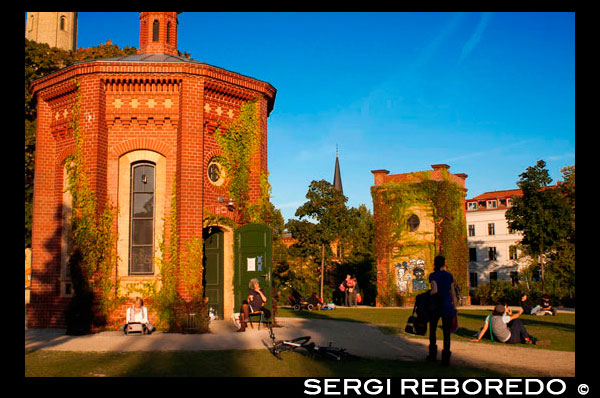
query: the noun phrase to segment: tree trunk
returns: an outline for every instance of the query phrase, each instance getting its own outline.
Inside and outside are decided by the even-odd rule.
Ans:
[[[545,270],[543,257],[544,253],[543,238],[543,234],[542,236],[542,240],[541,244],[540,257],[541,276],[542,288],[542,294],[545,294]]]
[[[324,244],[322,244],[322,251],[321,270],[321,274],[320,293],[320,297],[323,298],[323,294],[324,278],[324,255],[325,253]]]

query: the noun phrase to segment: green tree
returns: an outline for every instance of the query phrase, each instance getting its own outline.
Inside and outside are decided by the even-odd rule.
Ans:
[[[338,239],[342,239],[347,232],[348,210],[345,204],[348,199],[342,193],[336,190],[332,184],[324,180],[311,182],[306,197],[309,200],[297,209],[295,215],[299,217],[299,221],[291,220],[287,225],[294,238],[298,239],[299,243],[298,247],[304,248],[303,256],[320,259],[320,296],[323,297],[326,255],[331,255],[330,244]],[[304,218],[314,220],[314,223],[302,219]],[[320,254],[316,253],[317,245],[320,249]]]
[[[542,283],[542,292],[545,292],[545,256],[553,252],[567,240],[571,229],[572,210],[562,190],[548,187],[552,181],[544,161],[540,160],[533,166],[528,167],[524,173],[520,174],[520,179],[517,184],[524,194],[513,199],[513,206],[506,212],[509,228],[523,232],[523,238],[521,243],[527,250],[531,254],[538,257],[541,271]]]
[[[363,203],[357,208],[352,207],[348,209],[348,217],[344,234],[338,243],[342,245],[342,259],[341,263],[334,272],[337,281],[343,280],[347,274],[352,274],[356,276],[363,299],[364,304],[374,304],[377,292],[376,279],[376,263],[374,253],[374,216]]]

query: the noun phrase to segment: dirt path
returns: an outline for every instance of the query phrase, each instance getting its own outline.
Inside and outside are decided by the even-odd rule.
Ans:
[[[27,330],[25,334],[25,350],[92,351],[143,351],[264,349],[271,344],[267,328],[250,329],[245,333],[235,333],[233,325],[227,321],[211,322],[211,333],[199,335],[170,334],[157,332],[149,336],[126,336],[120,332],[106,332],[84,336],[66,336],[63,330]],[[278,318],[282,327],[273,329],[277,340],[294,338],[308,335],[315,344],[324,345],[331,341],[334,345],[343,347],[353,354],[364,357],[422,361],[427,354],[428,340],[383,334],[377,326],[363,323],[326,320],[291,318]],[[452,341],[452,363],[488,368],[505,371],[516,377],[535,376],[558,377],[575,377],[575,353],[537,349],[532,347]]]

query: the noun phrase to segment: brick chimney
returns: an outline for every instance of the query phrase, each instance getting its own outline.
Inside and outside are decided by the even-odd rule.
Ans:
[[[177,24],[178,26],[177,12],[140,12],[140,47],[137,54],[164,54],[178,56],[177,43]]]

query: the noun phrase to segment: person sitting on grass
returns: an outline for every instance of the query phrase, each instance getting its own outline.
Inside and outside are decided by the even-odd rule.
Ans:
[[[154,326],[149,322],[148,317],[148,312],[147,308],[143,304],[143,300],[139,297],[135,297],[133,306],[132,306],[127,309],[126,316],[126,323],[123,327],[124,334],[127,334],[127,329],[129,324],[142,324],[143,332],[145,334],[150,334],[154,331]]]
[[[538,305],[534,307],[533,305],[527,294],[524,294],[521,298],[521,306],[525,315],[536,315],[538,311],[542,308]]]
[[[547,294],[543,294],[542,297],[542,302],[540,306],[541,307],[541,311],[542,313],[538,315],[550,315],[555,316],[556,314],[556,308],[552,306],[552,302],[550,298]]]
[[[504,343],[511,344],[523,344],[548,345],[551,340],[539,340],[529,334],[520,319],[518,319],[523,312],[523,307],[514,315],[512,311],[507,305],[497,304],[491,314],[486,317],[483,327],[475,339],[470,340],[473,342],[479,342],[488,329],[491,323],[491,328],[490,332],[494,340]]]
[[[317,295],[314,291],[311,296],[308,298],[307,302],[312,305],[313,305],[313,308],[320,310],[322,306],[322,299],[317,297]]]
[[[534,306],[531,303],[526,294],[521,297],[521,306],[526,314],[541,316],[546,315],[556,315],[556,308],[552,307],[552,302],[547,294],[542,294],[542,300],[541,304]]]

